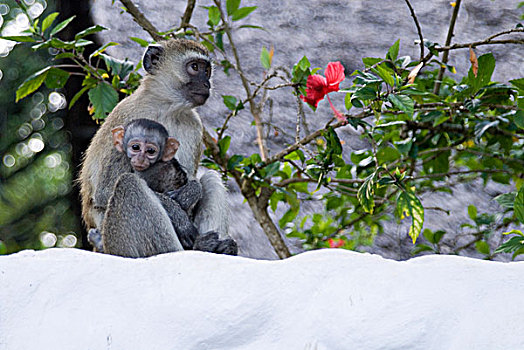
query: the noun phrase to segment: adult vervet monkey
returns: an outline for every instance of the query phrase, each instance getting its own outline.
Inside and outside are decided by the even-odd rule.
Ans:
[[[210,93],[211,61],[207,50],[199,43],[183,39],[173,39],[148,47],[144,55],[143,64],[146,73],[138,89],[130,96],[121,101],[114,109],[97,132],[86,152],[79,179],[81,190],[83,219],[88,228],[101,228],[106,214],[112,216],[110,222],[116,222],[111,229],[124,236],[150,230],[152,226],[146,223],[141,227],[135,227],[139,222],[155,222],[154,227],[170,227],[169,218],[161,203],[143,181],[133,181],[132,189],[138,185],[150,209],[145,212],[138,207],[135,212],[126,215],[135,217],[132,228],[127,222],[120,223],[117,217],[121,214],[114,204],[108,206],[116,184],[122,174],[131,172],[129,161],[118,155],[112,144],[111,129],[137,118],[148,118],[163,124],[170,135],[178,140],[180,144],[176,157],[187,173],[189,179],[195,179],[198,166],[202,153],[202,139],[203,129],[200,116],[192,109],[205,103]],[[207,170],[199,180],[202,186],[202,198],[197,205],[194,212],[194,222],[200,234],[212,231],[218,232],[224,239],[228,230],[228,208],[225,188],[218,174]],[[127,197],[121,193],[130,177],[125,175],[118,184],[120,198],[125,201]],[[136,198],[131,194],[135,206]],[[118,201],[118,207],[123,204]]]

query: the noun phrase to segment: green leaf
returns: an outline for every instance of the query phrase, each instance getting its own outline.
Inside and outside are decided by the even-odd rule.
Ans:
[[[51,67],[47,67],[33,74],[26,79],[18,88],[16,92],[16,102],[27,96],[38,89],[42,84],[44,82]]]
[[[383,147],[385,148],[380,148],[377,152],[377,157],[379,164],[380,165],[385,163],[389,163],[399,158],[400,158],[400,152],[396,149],[392,147]]]
[[[384,59],[379,58],[365,57],[366,58],[362,58],[362,60],[366,68],[368,68],[382,61]]]
[[[149,42],[146,40],[140,38],[134,37],[129,37],[129,39],[139,44],[140,46],[145,48],[149,46]]]
[[[503,207],[509,209],[513,209],[516,196],[516,192],[511,192],[509,193],[505,193],[495,197],[494,199]]]
[[[109,42],[97,50],[92,53],[89,57],[89,58],[96,57],[102,53],[109,47],[119,45],[119,43],[113,42]]]
[[[52,89],[56,89],[63,88],[67,82],[70,75],[68,72],[58,68],[52,67],[48,72],[47,76],[45,80],[45,84],[48,88]]]
[[[286,223],[293,221],[297,216],[299,212],[299,208],[297,207],[292,207],[285,213],[279,221],[279,225],[281,228],[285,227]]]
[[[365,212],[373,214],[373,210],[375,205],[374,200],[374,191],[376,187],[375,178],[377,173],[374,172],[366,178],[364,182],[358,190],[357,197]]]
[[[229,148],[231,142],[231,138],[230,136],[226,136],[221,139],[217,142],[220,152],[220,157],[224,158]]]
[[[519,78],[521,79],[510,80],[509,82],[516,87],[521,90],[524,91],[524,78]]]
[[[269,52],[266,47],[263,47],[262,50],[260,57],[260,61],[261,61],[263,67],[267,70],[269,70],[271,66],[271,56]]]
[[[228,160],[227,167],[228,170],[232,170],[240,164],[240,162],[245,158],[242,156],[237,154],[235,155],[234,155]]]
[[[424,209],[420,201],[416,196],[411,190],[402,190],[397,199],[397,215],[402,219],[407,216],[412,216],[412,223],[409,230],[408,234],[412,239],[414,245],[416,240],[420,234],[423,226],[424,220]]]
[[[250,7],[245,7],[237,9],[232,15],[232,20],[235,21],[242,19],[246,17],[257,8],[257,6],[254,6]]]
[[[495,59],[492,53],[488,53],[483,55],[478,58],[478,70],[476,78],[471,67],[468,73],[468,78],[469,84],[472,88],[472,94],[474,94],[483,87],[489,84],[492,75],[495,68]]]
[[[524,111],[522,110],[517,110],[514,116],[513,122],[514,120],[514,122],[519,128],[524,129]]]
[[[502,244],[496,249],[494,253],[504,253],[519,252],[518,254],[514,254],[514,257],[519,254],[523,254],[524,253],[523,248],[524,250],[524,238],[520,235],[512,237],[510,239]]]
[[[482,254],[487,255],[489,256],[491,252],[490,251],[490,247],[488,243],[484,241],[477,241],[475,244],[475,246],[478,252],[479,252]]]
[[[133,64],[127,60],[127,59],[123,61],[102,53],[100,53],[99,56],[102,57],[106,64],[107,68],[111,70],[114,75],[118,75],[121,78],[125,78],[133,69]]]
[[[224,103],[229,110],[234,111],[236,108],[237,103],[237,99],[233,96],[225,95],[222,96]]]
[[[45,32],[46,29],[50,27],[50,26],[59,14],[59,12],[55,12],[50,14],[42,21],[41,31],[42,33]]]
[[[392,61],[394,61],[397,59],[399,50],[399,43],[400,39],[399,39],[391,46],[387,53],[386,58]]]
[[[69,104],[69,108],[70,110],[77,101],[90,87],[87,87],[87,86],[83,88],[78,92],[75,95],[71,100]]]
[[[389,94],[388,96],[388,100],[396,107],[402,111],[406,112],[409,116],[413,115],[414,109],[414,102],[409,96],[403,95]]]
[[[94,89],[89,90],[88,95],[91,103],[94,108],[95,113],[93,117],[95,119],[105,119],[107,115],[111,112],[118,102],[118,93],[114,90],[112,86],[106,82],[101,81]]]
[[[280,166],[280,162],[275,162],[268,165],[264,168],[265,173],[264,174],[264,178],[269,178],[275,175],[279,170]]]
[[[53,58],[56,60],[58,60],[68,58],[73,58],[76,56],[71,52],[64,52],[59,54],[58,54]]]
[[[375,68],[371,70],[376,73],[383,79],[385,83],[392,87],[395,85],[395,81],[393,76],[394,72],[386,68],[382,65],[380,65]]]
[[[226,8],[228,16],[232,16],[239,7],[241,1],[239,0],[227,0],[226,3]]]
[[[51,37],[55,35],[64,29],[76,16],[73,16],[65,20],[60,23],[54,28],[52,30],[50,33],[50,35]]]
[[[474,221],[476,220],[477,216],[477,210],[476,206],[472,205],[469,205],[467,211],[468,209],[468,216]]]
[[[522,223],[524,224],[524,185],[522,185],[516,196],[514,204],[514,211],[518,220]]]
[[[219,9],[215,6],[212,6],[208,8],[208,15],[209,21],[208,23],[212,26],[217,26],[220,22],[220,13]]]
[[[109,29],[100,25],[96,25],[91,27],[90,27],[80,32],[75,35],[75,40],[78,40],[86,36],[93,34]]]
[[[31,36],[0,36],[0,39],[8,40],[12,41],[21,42],[34,42],[38,41]]]

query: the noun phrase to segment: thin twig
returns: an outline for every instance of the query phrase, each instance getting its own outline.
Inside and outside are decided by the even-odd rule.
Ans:
[[[146,31],[149,33],[152,38],[156,41],[160,41],[165,38],[159,34],[158,35],[158,30],[145,16],[134,4],[131,0],[120,0],[126,9],[132,16],[135,22]]]
[[[462,0],[456,0],[455,5],[449,27],[445,44],[445,46],[449,46],[451,42],[453,35],[454,29],[460,6]],[[433,94],[438,95],[439,93],[442,81],[446,67],[445,66],[440,68],[437,78],[434,85]],[[448,50],[443,53],[442,63],[445,64],[448,62],[449,50]]]
[[[450,46],[436,47],[435,50],[440,51],[447,52],[451,50],[458,49],[473,47],[484,45],[507,44],[524,44],[524,39],[507,39],[505,40],[486,40],[469,43],[463,44],[454,44]]]
[[[188,0],[187,3],[185,11],[182,17],[181,18],[181,22],[180,27],[183,28],[187,26],[190,22],[194,9],[196,1],[197,0]]]
[[[411,15],[412,16],[416,26],[420,42],[420,52],[421,50],[420,56],[420,60],[421,62],[424,58],[424,41],[421,28],[418,19],[412,6],[409,0],[405,0],[406,3],[409,8]]]
[[[231,29],[228,23],[225,15],[221,6],[221,2],[218,0],[213,0],[219,11],[221,19],[224,24],[224,29],[228,38],[235,61],[236,70],[239,74],[244,88],[246,92],[247,97],[250,98],[251,97],[251,93],[248,80],[245,76],[241,67],[240,60],[237,49],[232,36]],[[261,124],[260,111],[252,99],[250,99],[250,111],[254,118],[257,134],[257,141],[259,148],[261,158],[264,162],[268,158],[267,151],[264,144],[263,133],[263,128]]]

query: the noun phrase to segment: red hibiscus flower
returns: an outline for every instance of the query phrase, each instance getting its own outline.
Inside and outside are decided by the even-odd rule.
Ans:
[[[317,74],[308,76],[306,87],[306,96],[301,95],[300,98],[305,102],[316,108],[321,100],[329,93],[339,91],[339,83],[345,79],[344,68],[341,63],[337,61],[338,62],[329,62],[325,72],[325,77]],[[345,119],[341,113],[337,110],[336,110],[328,96],[326,96],[334,113],[337,118],[342,121]]]
[[[328,241],[329,247],[332,248],[338,248],[342,247],[345,243],[343,239],[336,239],[329,238]]]

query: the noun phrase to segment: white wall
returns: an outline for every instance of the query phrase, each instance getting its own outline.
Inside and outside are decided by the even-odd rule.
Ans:
[[[52,249],[38,252],[28,251],[0,258],[0,350],[57,349],[123,349],[353,349],[524,349],[524,263],[498,263],[451,256],[429,256],[398,263],[373,255],[338,250],[324,250],[305,253],[283,261],[262,261],[196,252],[173,253],[146,259],[127,259],[72,249]]]

